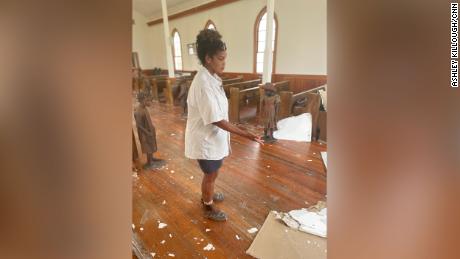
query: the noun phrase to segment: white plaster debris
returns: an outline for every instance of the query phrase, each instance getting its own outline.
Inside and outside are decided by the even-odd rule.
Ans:
[[[327,170],[327,152],[321,152],[321,156],[323,160],[323,162]]]
[[[150,253],[150,254],[152,257],[153,259],[155,257],[156,253],[152,253],[154,252]]]
[[[168,252],[168,256],[173,257],[175,257],[175,254],[169,253]]]
[[[190,179],[194,179],[194,176],[190,176]]]
[[[204,247],[203,250],[210,251],[215,250],[215,248],[212,244],[208,243],[207,246]]]
[[[138,176],[137,172],[135,172],[131,175],[135,178],[138,178]]]
[[[199,238],[195,237],[192,239],[196,240]]]
[[[161,229],[167,226],[167,224],[159,222],[158,228]]]
[[[267,168],[270,168],[272,166],[268,165],[267,164]]]
[[[283,217],[282,220],[290,227],[305,232],[322,237],[327,238],[327,208],[322,209],[318,212],[310,211],[304,208],[297,210],[292,210],[287,213],[283,213]]]
[[[312,162],[312,160],[310,159],[306,160],[309,162]]]
[[[252,228],[247,230],[248,232],[252,234],[258,231],[258,229],[254,227]]]
[[[169,171],[172,173],[175,173],[175,171],[173,170]]]
[[[167,241],[163,240],[159,243],[163,244]]]
[[[162,205],[165,205],[166,203],[165,199],[164,201],[163,199]]]
[[[169,134],[172,136],[173,136],[177,135],[174,133]]]
[[[236,239],[239,240],[240,240],[240,237],[237,235],[235,235]]]
[[[132,225],[132,229],[135,229],[135,225],[133,223]]]
[[[201,242],[205,241],[203,240],[205,239],[200,239]]]
[[[211,229],[207,229],[209,228],[205,229],[205,232],[207,232],[211,231]]]
[[[142,227],[141,226],[140,231],[143,231],[145,229]]]
[[[297,116],[292,116],[279,121],[278,120],[277,126],[278,130],[273,133],[273,136],[277,139],[298,141],[307,142],[311,142],[312,124],[312,117],[310,113],[304,113]]]
[[[172,234],[169,234],[169,237],[172,238],[173,237]]]

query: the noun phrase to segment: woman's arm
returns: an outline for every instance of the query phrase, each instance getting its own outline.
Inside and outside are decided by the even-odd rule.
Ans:
[[[225,120],[220,120],[222,121],[214,122],[213,124],[220,128],[229,132],[232,133],[236,134],[249,139],[253,141],[257,142],[262,145],[264,145],[264,143],[260,136],[258,136],[254,134],[240,128]]]

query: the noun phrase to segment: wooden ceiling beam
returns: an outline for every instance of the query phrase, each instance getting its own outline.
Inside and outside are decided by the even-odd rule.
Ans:
[[[208,10],[222,6],[228,4],[235,2],[240,0],[215,0],[217,1],[210,2],[184,11],[171,15],[168,16],[168,21],[180,18],[200,12]],[[161,18],[148,22],[147,24],[148,26],[152,26],[163,22],[163,18]]]

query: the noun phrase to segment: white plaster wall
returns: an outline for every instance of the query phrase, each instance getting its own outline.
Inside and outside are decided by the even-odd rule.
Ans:
[[[276,68],[276,73],[295,74],[326,75],[326,53],[327,47],[326,34],[326,0],[275,0],[275,10],[279,23]],[[259,12],[266,4],[266,0],[242,0],[227,5],[170,21],[169,24],[170,36],[174,27],[178,30],[181,37],[183,62],[183,70],[195,70],[198,66],[196,55],[189,55],[186,48],[186,44],[195,42],[196,36],[210,18],[213,21],[228,47],[228,56],[226,68],[226,72],[234,72],[253,73],[253,51],[254,23]],[[147,60],[145,64],[151,66],[146,68],[157,67],[166,68],[165,46],[163,36],[163,24],[157,24],[142,32],[145,40],[144,55]]]
[[[228,55],[226,67],[226,71],[231,72],[252,72],[253,34],[253,25],[259,10],[264,6],[265,0],[243,0],[214,9],[178,19],[170,21],[170,34],[174,28],[177,28],[181,37],[183,57],[183,64],[184,70],[193,70],[198,68],[198,60],[196,55],[188,55],[186,48],[186,44],[195,42],[196,36],[200,30],[204,29],[206,22],[210,19],[214,22],[219,32],[223,35],[223,39],[226,43],[228,49],[227,53]],[[251,12],[247,9],[256,11]],[[163,56],[166,52],[162,52]]]
[[[276,73],[285,74],[296,74],[327,75],[327,15],[326,0],[299,0],[275,1],[275,11],[277,14],[279,23],[276,68]]]
[[[139,57],[139,62],[142,69],[149,69],[153,68],[153,62],[155,58],[154,57],[157,52],[153,47],[152,49],[152,44],[151,40],[152,36],[150,32],[153,30],[147,26],[148,19],[141,14],[133,10],[133,18],[135,22],[133,26],[132,33],[132,46],[133,52],[137,52]]]

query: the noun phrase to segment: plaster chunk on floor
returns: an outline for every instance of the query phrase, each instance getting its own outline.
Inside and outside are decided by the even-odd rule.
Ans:
[[[161,229],[167,226],[167,224],[159,222],[158,228]]]
[[[210,251],[215,250],[215,248],[212,244],[208,243],[207,246],[204,247],[203,250]]]
[[[304,113],[299,115],[286,118],[282,120],[278,121],[277,126],[278,130],[273,133],[274,138],[284,140],[289,140],[307,142],[311,142],[312,117],[310,113]]]
[[[298,210],[292,210],[287,213],[281,213],[281,218],[284,223],[291,228],[322,237],[327,237],[327,210],[325,202],[317,202],[319,203],[307,209],[303,208]]]
[[[254,227],[247,230],[250,234],[252,234],[258,231],[258,229]]]

